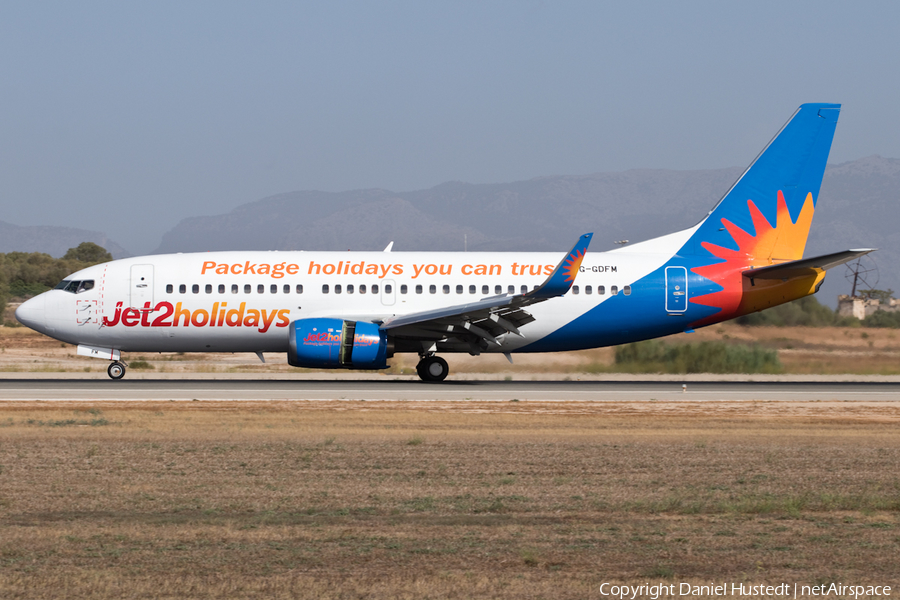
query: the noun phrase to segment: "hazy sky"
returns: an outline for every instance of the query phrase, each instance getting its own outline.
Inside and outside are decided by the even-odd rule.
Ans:
[[[553,174],[578,174],[635,168],[697,169],[747,165],[801,102],[840,102],[844,105],[830,160],[837,163],[873,154],[900,158],[900,3],[892,2],[389,2],[155,2],[0,2],[0,219],[20,225],[66,225],[103,231],[135,254],[154,249],[162,234],[186,216],[216,214],[271,194],[304,189],[338,190],[377,187],[400,191],[430,187],[445,181],[503,182]]]

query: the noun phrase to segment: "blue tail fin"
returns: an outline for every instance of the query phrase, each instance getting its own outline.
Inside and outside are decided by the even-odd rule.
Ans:
[[[840,104],[803,104],[698,227],[681,252],[708,256],[714,254],[722,258],[721,252],[710,252],[710,248],[740,252],[755,259],[773,261],[798,259],[802,256],[838,118]]]

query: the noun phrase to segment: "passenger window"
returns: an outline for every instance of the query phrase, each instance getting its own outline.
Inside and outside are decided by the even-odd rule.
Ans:
[[[514,295],[515,293],[515,286],[513,285],[509,285],[508,288],[507,293],[511,295]]]
[[[499,295],[500,294],[502,293],[502,286],[500,285],[496,285],[495,288],[495,294]]]
[[[212,293],[212,284],[206,284],[205,287],[205,293],[210,294]]]
[[[252,289],[252,286],[249,284],[245,284],[244,287],[244,293],[246,294],[250,294]]]
[[[174,292],[174,286],[171,284],[167,284],[166,287],[166,293],[170,294]]]
[[[417,295],[418,294],[422,294],[423,290],[423,288],[421,284],[417,284],[415,290]]]
[[[476,286],[474,285],[470,285],[469,288],[469,294],[475,294],[476,292]]]
[[[611,295],[617,295],[618,291],[618,287],[616,286],[611,286],[610,291]]]
[[[487,285],[483,285],[482,288],[482,294],[484,295],[488,295],[489,293],[489,286]]]
[[[605,295],[605,286],[601,285],[599,287],[598,285],[597,291],[598,295]]]
[[[348,294],[353,294],[354,292],[354,286],[353,284],[349,284],[346,286],[346,290]]]
[[[265,286],[262,284],[258,284],[257,291],[258,294],[264,294],[265,292]]]
[[[386,284],[385,287],[385,293],[387,294],[391,294],[392,292],[392,285],[390,284]]]
[[[184,284],[180,284],[179,287],[179,293],[182,294],[186,293],[186,285]]]
[[[218,287],[218,293],[220,294],[224,294],[225,292],[225,285],[223,284],[219,284]]]
[[[283,289],[283,293],[285,294],[289,294],[291,289],[289,284],[284,284]]]
[[[572,292],[574,295],[578,295],[579,293],[579,286],[575,285],[576,286],[572,286]]]
[[[520,293],[523,294],[527,293],[528,290],[527,285],[522,285],[520,288]]]
[[[443,284],[442,290],[444,294],[449,294],[450,292],[450,286],[446,284],[444,286]]]
[[[588,285],[586,286],[585,287],[585,292],[587,295],[591,295],[592,293],[592,286]]]
[[[400,287],[400,293],[403,294],[407,294],[408,288],[407,284],[402,284]],[[377,293],[377,289],[374,289],[375,288],[377,288],[377,286],[373,286],[373,292],[373,293]]]
[[[623,291],[624,295],[631,295],[631,286],[627,285],[623,287]]]
[[[432,284],[429,287],[429,293],[431,294],[435,294],[436,292],[436,285]]]
[[[327,284],[323,284],[322,287],[322,293],[324,294],[328,294],[329,292],[329,285]]]
[[[199,285],[197,284],[193,284],[192,287],[192,293],[197,294],[199,293]]]
[[[373,284],[372,286],[371,284],[371,293],[374,294],[378,294],[379,292],[379,287],[377,284]]]
[[[464,291],[464,287],[461,285],[457,285],[456,288],[456,293],[458,294],[462,294]]]
[[[302,294],[303,292],[303,285],[301,284],[297,284],[296,287],[296,293],[298,294]]]
[[[238,294],[239,290],[239,288],[238,284],[232,284],[231,289],[231,293],[234,294]]]
[[[359,287],[359,293],[362,294],[366,294],[366,285],[364,284],[360,284]]]
[[[271,284],[270,287],[270,293],[273,294],[277,294],[278,288],[277,284]]]
[[[334,293],[337,294],[341,294],[342,292],[342,287],[340,284],[336,284],[334,287]]]

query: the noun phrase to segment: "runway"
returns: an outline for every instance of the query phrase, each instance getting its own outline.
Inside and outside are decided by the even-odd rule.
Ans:
[[[194,401],[361,401],[507,402],[511,400],[557,402],[635,402],[784,401],[846,401],[900,401],[900,382],[782,382],[692,381],[685,384],[669,381],[449,381],[438,385],[406,380],[279,380],[275,379],[241,380],[154,380],[17,379],[0,381],[0,401]]]

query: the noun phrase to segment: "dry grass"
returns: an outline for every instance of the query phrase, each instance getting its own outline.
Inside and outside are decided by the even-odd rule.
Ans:
[[[591,598],[603,581],[782,581],[899,584],[895,561],[900,540],[900,406],[896,403],[489,403],[345,402],[247,403],[173,402],[84,404],[0,403],[0,597],[261,598]]]

